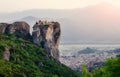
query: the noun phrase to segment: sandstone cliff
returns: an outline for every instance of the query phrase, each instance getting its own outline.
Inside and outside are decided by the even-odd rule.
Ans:
[[[6,29],[8,26],[8,24],[6,23],[0,23],[0,33],[5,33]]]
[[[0,23],[0,33],[7,34],[13,34],[18,37],[21,37],[26,39],[30,38],[31,35],[30,34],[29,29],[30,31],[30,26],[25,22],[15,22],[11,24],[4,23]]]
[[[58,60],[59,60],[59,48],[58,50],[59,45],[61,32],[60,25],[58,22],[50,22],[44,21],[40,21],[36,23],[33,27],[33,34],[32,32],[33,41],[34,43],[42,47],[43,49],[44,47],[46,51],[54,58]]]

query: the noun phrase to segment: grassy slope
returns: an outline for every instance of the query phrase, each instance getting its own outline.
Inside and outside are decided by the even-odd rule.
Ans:
[[[79,77],[80,75],[76,72],[65,66],[57,62],[51,57],[48,55],[47,54],[43,49],[34,44],[29,41],[24,40],[20,38],[17,38],[11,35],[4,35],[0,34],[0,77]],[[8,61],[4,61],[3,59],[3,55],[4,47],[6,47],[7,46],[10,50],[10,54],[11,54],[10,59],[9,63]]]

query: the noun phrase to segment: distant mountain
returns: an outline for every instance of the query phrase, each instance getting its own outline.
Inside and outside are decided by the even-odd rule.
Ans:
[[[35,21],[39,20],[39,18],[31,16],[28,16],[23,18],[20,20],[29,21],[34,21],[37,20]]]
[[[100,52],[99,50],[92,48],[87,47],[86,49],[80,50],[77,54],[77,55],[82,54],[87,54],[94,53],[99,51]]]
[[[62,41],[65,42],[77,42],[77,43],[81,41],[98,41],[115,42],[115,41],[118,42],[120,41],[120,35],[119,37],[120,29],[120,8],[115,7],[110,4],[105,3],[101,3],[101,4],[96,5],[83,8],[74,9],[64,10],[38,10],[29,10],[21,12],[11,13],[0,14],[0,21],[2,22],[6,21],[23,20],[29,23],[29,24],[33,25],[33,21],[35,23],[36,21],[40,19],[41,20],[51,20],[57,21],[61,23],[62,33]]]

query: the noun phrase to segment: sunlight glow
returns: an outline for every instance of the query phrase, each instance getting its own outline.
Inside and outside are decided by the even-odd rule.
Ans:
[[[112,4],[116,6],[120,7],[120,0],[0,0],[0,10],[1,8],[0,12],[8,12],[17,11],[21,11],[31,9],[67,9],[80,8],[91,5],[94,5],[98,3],[105,2]]]

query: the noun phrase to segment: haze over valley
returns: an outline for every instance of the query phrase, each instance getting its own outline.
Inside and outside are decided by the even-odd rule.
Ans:
[[[40,19],[43,20],[54,20],[60,22],[62,30],[62,43],[78,43],[85,42],[83,43],[95,42],[100,43],[101,41],[104,43],[109,43],[113,42],[116,43],[120,43],[120,38],[119,34],[120,30],[120,21],[119,23],[120,17],[120,8],[116,7],[111,4],[107,3],[100,3],[100,4],[88,6],[86,7],[74,9],[62,9],[58,10],[53,9],[45,10],[38,9],[32,10],[28,10],[19,12],[5,13],[0,13],[0,22],[8,22],[10,23],[17,20],[20,21],[24,21],[28,22],[31,26],[32,27],[34,23]]]

